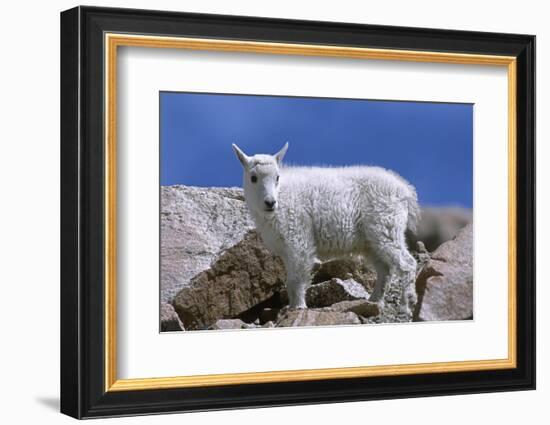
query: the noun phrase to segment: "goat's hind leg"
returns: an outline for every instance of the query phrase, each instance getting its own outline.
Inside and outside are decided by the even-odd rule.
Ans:
[[[389,268],[385,262],[375,259],[373,263],[376,273],[376,281],[374,286],[373,291],[370,296],[369,301],[378,303],[382,307],[384,304],[384,298],[386,289],[390,282],[392,274]]]
[[[379,243],[372,247],[376,254],[375,264],[377,275],[377,280],[372,294],[370,300],[377,302],[383,303],[385,289],[391,282],[394,277],[398,279],[401,287],[401,307],[404,312],[409,314],[411,309],[416,303],[416,291],[414,285],[416,273],[416,261],[408,251],[405,245],[404,241],[387,241],[384,243]]]
[[[401,293],[401,306],[408,315],[415,306],[417,302],[416,283],[416,272],[417,262],[407,249],[406,246],[402,246],[401,249],[400,275],[402,292]]]

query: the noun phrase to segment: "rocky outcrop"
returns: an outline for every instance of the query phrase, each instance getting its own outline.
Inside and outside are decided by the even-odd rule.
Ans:
[[[276,323],[276,327],[316,326],[347,325],[361,324],[362,323],[359,317],[354,312],[339,312],[327,310],[311,309],[303,309],[301,310],[288,310],[282,314],[281,314]]]
[[[417,278],[416,287],[419,299],[414,316],[414,320],[425,321],[437,321],[469,319],[473,317],[473,240],[472,225],[468,225],[458,233],[454,239],[443,244],[431,254],[431,258],[424,267]]]
[[[161,302],[170,302],[180,289],[188,285],[192,278],[206,269],[228,249],[241,241],[246,233],[253,228],[253,223],[247,213],[242,190],[237,188],[204,188],[180,186],[162,186],[161,194]]]
[[[281,260],[273,256],[263,245],[256,231],[250,231],[245,236],[243,240],[227,250],[209,269],[199,274],[190,281],[189,285],[180,290],[174,299],[173,304],[183,322],[186,329],[205,329],[220,319],[226,319],[235,318],[272,297],[283,288],[287,276]]]
[[[172,305],[166,303],[162,303],[161,306],[160,316],[161,328],[161,332],[177,331],[181,331],[185,330],[184,326],[175,310]]]
[[[401,290],[397,281],[387,287],[383,304],[370,303],[368,299],[377,276],[362,257],[352,256],[317,264],[312,272],[312,285],[305,294],[309,310],[294,312],[285,307],[288,303],[285,286],[286,274],[282,262],[268,251],[253,228],[253,224],[246,209],[242,190],[235,188],[198,188],[179,186],[162,187],[161,212],[161,302],[161,330],[238,329],[287,326],[319,326],[343,324],[409,322],[413,317],[400,309]],[[471,210],[458,208],[424,208],[418,228],[418,238],[409,238],[411,250],[418,263],[417,290],[420,298],[414,314],[414,320],[452,320],[472,317],[472,260],[471,227],[465,229],[453,240],[449,242],[461,228],[471,221]]]
[[[416,239],[423,242],[428,251],[432,252],[443,243],[452,239],[463,227],[472,222],[472,209],[456,207],[430,207],[428,208],[422,208],[420,221],[417,226],[417,230]]]

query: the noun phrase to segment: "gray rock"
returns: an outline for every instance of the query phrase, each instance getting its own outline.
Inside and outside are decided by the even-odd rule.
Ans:
[[[241,242],[230,248],[213,264],[211,268],[201,273],[192,279],[189,285],[180,290],[174,299],[173,304],[187,330],[207,328],[219,319],[228,319],[238,317],[258,304],[267,300],[282,288],[286,279],[286,274],[281,260],[274,256],[264,247],[258,234],[254,231],[249,231]]]
[[[292,310],[288,309],[280,315],[275,326],[280,327],[315,326],[349,325],[358,324],[362,323],[359,317],[354,312],[339,312],[326,310],[310,309]]]
[[[342,280],[338,278],[333,278],[333,279],[309,287],[306,293],[306,302],[309,307],[325,307],[330,306],[341,301],[346,301],[362,299],[369,299],[369,294],[363,286],[352,279]]]
[[[344,312],[352,312],[360,316],[369,317],[378,316],[381,312],[379,304],[364,300],[356,300],[354,301],[342,301],[325,308],[325,309],[329,311]]]
[[[473,317],[473,242],[472,225],[468,225],[458,233],[454,239],[443,244],[431,254],[431,258],[424,267],[417,278],[416,287],[419,300],[414,313],[414,320],[423,321],[437,321],[469,319]]]
[[[243,320],[237,319],[219,319],[221,320],[217,320],[214,324],[209,327],[209,329],[214,330],[240,329],[246,328],[247,324],[242,321]]]
[[[184,326],[172,305],[166,303],[162,303],[160,312],[161,332],[176,331],[185,331]]]
[[[246,209],[242,188],[204,188],[180,186],[161,186],[161,302],[170,302],[179,290],[188,285],[191,279],[199,273],[209,268],[214,261],[218,259],[223,252],[240,241],[249,230],[253,228],[253,223]]]
[[[422,208],[420,220],[417,227],[416,239],[423,242],[428,251],[432,252],[443,243],[452,239],[463,227],[472,222],[472,209],[457,207],[430,207],[428,208]]]

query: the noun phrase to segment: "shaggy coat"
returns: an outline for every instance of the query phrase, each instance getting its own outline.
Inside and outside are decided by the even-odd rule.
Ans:
[[[383,303],[386,285],[394,278],[399,279],[402,286],[401,305],[407,313],[416,302],[414,283],[417,263],[408,250],[405,239],[406,230],[415,231],[419,213],[416,191],[408,182],[395,173],[379,167],[356,166],[344,167],[305,167],[283,166],[282,161],[288,145],[275,155],[261,155],[247,156],[234,144],[234,149],[244,168],[244,189],[246,203],[263,241],[270,251],[283,259],[287,273],[287,287],[290,308],[306,308],[305,293],[311,281],[311,273],[316,262],[354,254],[364,255],[376,269],[377,281],[369,300]]]

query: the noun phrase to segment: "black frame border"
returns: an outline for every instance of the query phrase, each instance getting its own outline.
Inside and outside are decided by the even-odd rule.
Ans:
[[[383,26],[125,9],[86,7],[80,6],[61,13],[61,352],[61,412],[76,418],[82,418],[322,403],[535,389],[535,36],[525,35]],[[515,56],[517,63],[517,368],[491,371],[443,373],[278,383],[251,384],[195,388],[109,392],[104,391],[104,224],[104,70],[104,32],[110,32],[342,46]]]

